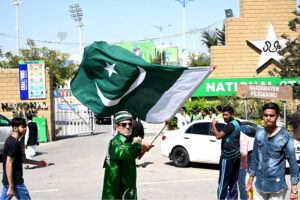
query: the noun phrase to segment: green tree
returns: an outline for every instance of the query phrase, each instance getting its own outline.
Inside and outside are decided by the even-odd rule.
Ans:
[[[64,86],[66,80],[70,80],[75,74],[77,70],[78,65],[73,63],[65,64],[69,56],[67,53],[62,53],[55,50],[51,50],[45,47],[37,48],[33,40],[28,40],[26,44],[29,48],[21,49],[20,56],[14,55],[10,52],[3,54],[0,51],[0,57],[4,58],[0,63],[0,68],[19,68],[18,61],[24,61],[45,60],[45,67],[47,67],[52,71],[53,75],[53,81],[54,87],[59,86]]]
[[[217,38],[220,45],[225,46],[225,24],[223,24],[223,26],[222,30],[216,29]]]
[[[213,32],[209,30],[205,31],[203,31],[202,34],[203,40],[202,38],[203,45],[204,43],[209,50],[210,51],[211,46],[217,46],[218,44],[218,38],[216,32]]]
[[[192,54],[189,54],[189,65],[190,67],[205,66],[210,66],[210,57],[209,57],[205,54],[200,54],[198,55],[194,53],[190,53]]]
[[[287,39],[286,47],[285,48],[278,51],[279,55],[283,56],[284,57],[279,63],[275,62],[276,67],[273,70],[269,71],[270,75],[291,78],[295,78],[300,76],[300,32],[299,34],[300,27],[300,23],[299,12],[295,11],[296,18],[290,21],[288,25],[290,29],[291,30],[296,33],[299,33],[297,37],[295,39],[291,39],[288,34],[284,34],[283,33],[282,38]],[[300,86],[299,84],[295,84],[293,88],[294,90],[294,98],[296,98],[300,99]]]

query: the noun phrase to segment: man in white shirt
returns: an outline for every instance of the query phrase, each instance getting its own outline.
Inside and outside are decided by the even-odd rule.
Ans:
[[[33,160],[34,157],[36,153],[36,148],[39,144],[39,140],[38,127],[36,123],[32,121],[32,115],[30,112],[27,116],[27,121],[28,119],[27,126],[28,127],[25,135],[24,144],[25,152],[27,160],[28,159]],[[29,165],[24,168],[26,169],[32,169],[36,166],[34,165]]]
[[[180,128],[186,125],[191,122],[191,120],[189,116],[189,115],[186,114],[186,109],[185,107],[181,107],[180,109],[180,113],[178,113],[174,116],[177,118],[177,127]]]

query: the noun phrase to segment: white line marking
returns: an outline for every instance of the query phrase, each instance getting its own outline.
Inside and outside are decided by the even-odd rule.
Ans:
[[[158,184],[173,183],[179,183],[186,182],[201,181],[211,181],[216,179],[191,179],[189,180],[181,180],[167,181],[151,182],[139,183],[139,185],[143,185]]]
[[[56,189],[49,189],[47,190],[37,190],[29,191],[29,193],[36,193],[49,192],[56,192],[60,190]]]

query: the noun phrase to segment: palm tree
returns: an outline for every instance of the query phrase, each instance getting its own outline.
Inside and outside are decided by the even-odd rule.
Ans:
[[[158,51],[157,50],[155,57],[153,58],[151,63],[154,64],[162,64],[160,63],[165,64],[166,56],[166,52],[164,51],[162,51],[162,56],[161,53]]]
[[[218,37],[219,44],[225,46],[225,24],[223,24],[223,26],[222,30],[216,29],[217,39]]]
[[[211,45],[212,46],[217,46],[218,44],[218,40],[216,32],[212,32],[209,30],[205,31],[203,31],[202,34],[203,39],[201,41],[206,45],[210,52]]]

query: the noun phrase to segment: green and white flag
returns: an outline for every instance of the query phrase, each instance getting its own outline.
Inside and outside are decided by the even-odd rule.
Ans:
[[[195,91],[212,71],[212,67],[191,68],[176,66],[170,66],[151,64],[121,47],[113,45],[109,45],[105,42],[96,42],[85,48],[81,65],[75,77],[71,83],[71,89],[73,94],[79,101],[90,109],[98,116],[110,116],[121,110],[127,110],[135,116],[149,123],[160,123],[171,119],[178,110]]]

